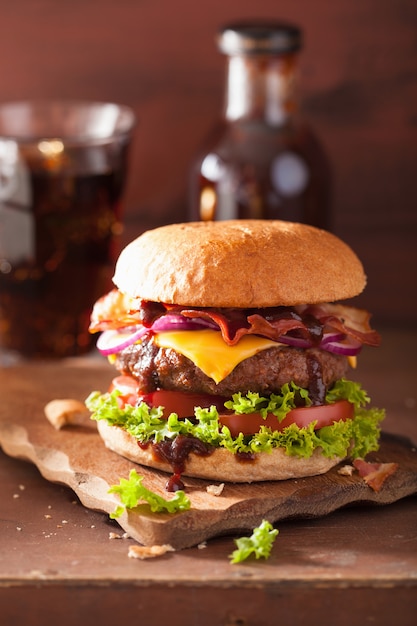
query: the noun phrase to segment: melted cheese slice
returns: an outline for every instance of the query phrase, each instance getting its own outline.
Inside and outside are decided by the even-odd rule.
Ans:
[[[347,360],[351,368],[355,369],[357,366],[357,357],[355,356],[347,356]]]
[[[274,341],[254,335],[244,335],[236,345],[230,346],[224,342],[221,332],[209,329],[195,331],[172,331],[161,332],[154,336],[154,343],[162,348],[170,348],[190,359],[194,364],[217,383],[221,382],[239,363],[261,351],[273,347],[282,345]]]

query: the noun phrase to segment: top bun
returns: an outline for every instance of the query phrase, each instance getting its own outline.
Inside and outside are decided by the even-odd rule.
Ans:
[[[304,224],[269,220],[232,220],[227,221],[172,224],[148,231],[130,243],[122,252],[118,260],[113,280],[118,289],[130,296],[163,303],[199,307],[223,307],[256,308],[330,302],[350,298],[359,294],[365,288],[366,278],[361,263],[350,247],[331,233]]]

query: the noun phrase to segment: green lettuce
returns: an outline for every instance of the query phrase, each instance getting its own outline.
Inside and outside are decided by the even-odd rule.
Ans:
[[[275,539],[279,532],[278,529],[274,529],[270,522],[263,520],[261,524],[253,530],[251,537],[242,537],[234,541],[237,547],[230,556],[230,562],[233,564],[241,562],[253,555],[258,559],[263,558],[267,559],[270,555]]]
[[[308,390],[299,387],[293,383],[285,383],[281,389],[281,394],[272,394],[267,398],[261,396],[257,393],[249,392],[245,395],[238,393],[234,394],[231,400],[225,403],[226,408],[232,410],[238,414],[247,414],[259,412],[265,420],[268,414],[274,414],[280,423],[284,419],[287,413],[298,406],[300,401],[306,406],[310,406],[312,403],[309,397]]]
[[[145,487],[142,483],[144,477],[137,474],[136,470],[132,469],[129,475],[129,479],[120,478],[119,485],[114,485],[109,489],[109,493],[114,493],[118,494],[123,505],[118,507],[110,516],[113,519],[120,517],[126,509],[134,509],[140,502],[144,502],[148,504],[152,512],[160,513],[161,512],[174,513],[190,509],[190,500],[181,489],[176,491],[174,496],[169,500],[167,500]]]
[[[280,431],[275,431],[263,425],[256,434],[233,437],[228,428],[220,423],[217,408],[196,408],[194,420],[181,419],[174,412],[165,419],[162,407],[152,408],[143,403],[136,407],[126,405],[122,410],[117,403],[118,390],[103,394],[94,391],[87,399],[85,404],[91,412],[94,420],[105,420],[111,425],[119,426],[143,443],[150,441],[157,443],[167,438],[173,438],[180,434],[196,437],[202,441],[215,447],[222,447],[233,453],[246,453],[269,452],[278,447],[282,447],[289,456],[309,458],[317,448],[321,449],[323,455],[329,458],[350,456],[354,458],[362,458],[379,447],[380,423],[384,417],[384,411],[376,408],[365,408],[370,399],[359,383],[341,379],[327,392],[326,402],[333,403],[343,399],[349,400],[355,407],[354,418],[315,430],[313,422],[303,429],[294,424]],[[261,412],[265,417],[267,413],[273,413],[280,422],[288,412],[300,405],[300,398],[306,406],[312,405],[307,391],[291,383],[283,386],[281,395],[273,394],[267,398],[249,392],[247,395],[235,394],[225,407],[241,413]]]

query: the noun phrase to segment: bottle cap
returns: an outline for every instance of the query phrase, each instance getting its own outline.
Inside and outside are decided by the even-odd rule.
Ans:
[[[218,46],[220,51],[228,55],[239,54],[284,54],[298,51],[302,45],[302,30],[296,25],[283,22],[255,21],[249,22],[237,22],[226,25],[221,28],[218,37]]]

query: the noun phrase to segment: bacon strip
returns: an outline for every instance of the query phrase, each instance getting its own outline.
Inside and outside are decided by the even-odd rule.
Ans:
[[[313,315],[325,325],[331,326],[335,330],[345,333],[355,339],[366,345],[377,346],[380,344],[380,337],[379,333],[370,327],[370,320],[371,316],[368,311],[345,305],[328,303],[317,305],[309,305],[304,312]]]
[[[380,335],[369,325],[370,315],[367,311],[348,306],[337,304],[308,305],[293,307],[280,307],[264,309],[204,309],[167,305],[149,306],[153,303],[145,303],[129,297],[115,289],[96,301],[91,317],[90,332],[95,332],[111,329],[117,329],[142,323],[148,327],[166,311],[178,313],[188,318],[209,319],[217,324],[227,345],[235,345],[244,335],[255,334],[276,341],[288,333],[293,333],[305,340],[312,346],[319,344],[323,332],[339,332],[364,344],[375,346],[380,344]]]
[[[112,329],[116,329],[134,325],[140,323],[140,315],[138,311],[138,301],[136,301],[116,289],[113,289],[98,300],[95,304],[92,311],[89,329],[91,333]]]
[[[357,459],[353,461],[354,467],[358,470],[359,474],[364,480],[374,491],[379,492],[386,479],[398,469],[398,463],[388,462],[390,463],[373,463],[367,462],[362,459]]]
[[[320,305],[297,307],[281,307],[268,312],[268,318],[261,314],[262,308],[257,312],[248,315],[248,311],[242,310],[238,321],[236,310],[221,312],[217,310],[184,309],[178,308],[178,312],[187,317],[209,318],[218,324],[221,330],[223,338],[228,345],[235,345],[245,334],[256,334],[270,339],[275,340],[291,331],[298,331],[303,338],[311,340],[313,346],[316,342],[316,334],[312,335],[312,326],[304,321],[309,317],[318,320],[326,329],[342,333],[359,341],[363,344],[374,346],[378,346],[380,342],[380,335],[369,326],[370,315],[367,311],[343,305],[324,304]],[[283,310],[279,315],[279,309]],[[292,315],[287,314],[292,311]]]

